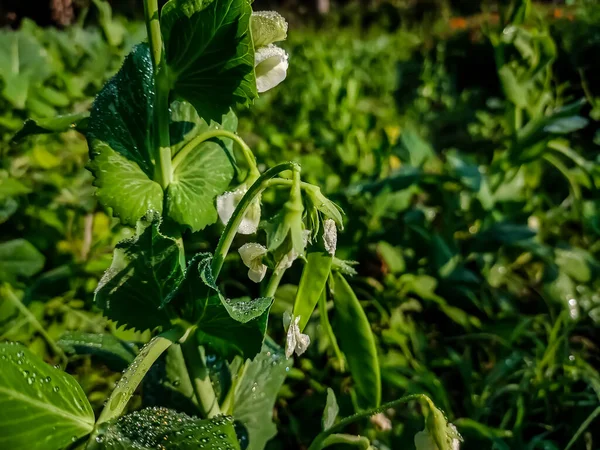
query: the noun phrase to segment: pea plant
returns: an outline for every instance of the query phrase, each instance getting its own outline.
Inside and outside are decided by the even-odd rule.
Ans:
[[[369,438],[342,433],[347,424],[368,417],[379,429],[390,429],[390,421],[383,413],[399,404],[419,401],[427,415],[425,429],[414,437],[418,450],[457,449],[460,436],[426,395],[416,394],[382,405],[379,366],[374,339],[366,315],[345,277],[353,273],[352,264],[335,258],[337,232],[343,228],[343,212],[314,185],[302,181],[300,165],[285,161],[261,173],[250,148],[236,133],[237,119],[231,107],[250,104],[259,95],[285,80],[289,55],[273,43],[286,39],[288,23],[275,12],[252,12],[249,0],[169,0],[159,12],[156,0],[144,0],[148,42],[135,46],[117,74],[101,89],[88,113],[27,122],[17,137],[76,128],[86,136],[90,152],[89,170],[94,174],[99,202],[125,225],[136,229],[133,237],[116,245],[111,265],[97,286],[94,300],[108,319],[130,330],[150,330],[155,336],[138,351],[111,335],[71,337],[71,347],[99,349],[128,365],[97,418],[81,386],[58,365],[50,366],[25,347],[14,343],[0,343],[0,447],[14,449],[88,448],[93,449],[262,449],[276,433],[272,412],[276,397],[292,364],[292,355],[302,356],[311,342],[304,330],[317,307],[321,323],[338,355],[353,376],[352,400],[357,414],[338,420],[339,409],[333,391],[329,389],[323,417],[323,431],[312,441],[311,450],[342,443],[372,449]],[[283,350],[266,334],[270,308],[283,274],[294,264],[304,264],[293,308],[284,318],[287,336]],[[238,235],[246,235],[237,251],[248,271],[249,283],[260,283],[260,298],[228,298],[219,276]],[[221,224],[225,225],[212,252],[201,252],[188,259],[185,246],[190,235]],[[263,220],[261,197],[272,189],[280,200],[277,213]],[[336,332],[329,322],[327,310],[331,298],[336,312]],[[145,392],[135,412],[130,401],[139,387]]]

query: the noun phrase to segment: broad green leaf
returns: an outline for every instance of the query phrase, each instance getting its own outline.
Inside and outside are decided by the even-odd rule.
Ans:
[[[332,427],[336,419],[339,412],[339,408],[334,391],[329,387],[327,390],[327,399],[325,408],[323,412],[322,425],[322,429],[326,430]]]
[[[153,407],[134,412],[104,426],[90,447],[91,449],[116,450],[127,450],[131,449],[146,450],[160,449],[167,450],[194,450],[200,448],[206,450],[240,450],[231,416],[221,416],[203,420],[165,408]]]
[[[140,44],[134,48],[119,71],[104,87],[95,99],[91,112],[86,136],[90,147],[90,169],[96,178],[95,185],[99,188],[97,194],[102,204],[113,209],[113,213],[120,218],[124,224],[133,226],[148,210],[163,211],[163,193],[159,184],[154,181],[154,163],[152,155],[154,149],[152,118],[154,90],[150,53],[147,44]]]
[[[30,135],[51,133],[67,131],[73,129],[80,131],[85,130],[87,126],[87,119],[89,116],[89,112],[83,112],[64,115],[51,118],[39,119],[28,119],[20,130],[13,136],[13,141],[18,141]]]
[[[174,239],[164,236],[160,231],[160,218],[153,213],[138,222],[137,233],[134,238],[120,242],[115,249],[111,266],[99,282],[95,297],[96,302],[108,318],[128,327],[143,330],[169,325],[172,313],[166,299],[174,290],[184,275],[179,262],[179,247]]]
[[[355,382],[356,399],[357,405],[361,410],[373,407],[378,407],[381,401],[381,382],[379,362],[374,337],[367,317],[351,287],[342,275],[335,273],[333,277],[335,283],[333,289],[335,312],[335,321],[333,325],[341,350],[345,354],[349,369]]]
[[[81,355],[92,355],[98,358],[113,370],[118,371],[124,370],[134,359],[136,354],[130,345],[109,334],[87,333],[76,331],[63,334],[57,343],[62,349],[69,353],[73,353]]]
[[[392,245],[384,241],[380,241],[377,245],[377,252],[379,256],[385,264],[386,269],[389,273],[394,274],[399,274],[405,271],[406,265],[404,257],[402,252],[399,248]]]
[[[0,199],[27,194],[31,192],[31,189],[25,185],[15,178],[9,177],[2,177],[0,180]]]
[[[94,426],[94,413],[83,391],[74,378],[58,369],[52,367],[21,345],[4,343],[0,347],[0,361],[2,368],[0,374],[0,448],[15,450],[43,450],[66,447],[79,438],[89,434]]]
[[[303,270],[294,304],[293,313],[294,318],[300,316],[299,327],[301,333],[308,323],[311,316],[324,289],[328,278],[331,272],[332,257],[329,253],[318,251],[308,252],[306,259],[306,263]]]
[[[167,191],[167,215],[178,223],[189,226],[194,232],[198,231],[215,222],[218,217],[215,205],[215,198],[226,190],[233,177],[233,167],[227,155],[218,143],[205,141],[196,146],[192,151],[186,154],[184,158],[174,169],[171,183]]]
[[[217,1],[197,0],[170,0],[163,8],[161,14],[161,28],[165,42],[166,60],[175,93],[194,105],[200,116],[207,120],[220,120],[236,103],[247,104],[257,96],[254,72],[254,52],[250,29],[251,6],[248,0],[221,0]]]
[[[268,441],[276,435],[277,430],[272,418],[274,405],[279,391],[292,364],[292,359],[286,359],[282,349],[267,339],[264,344],[260,353],[251,361],[246,361],[241,376],[241,380],[234,380],[235,386],[234,399],[232,413],[236,419],[242,422],[248,431],[249,437],[249,445],[247,450],[262,450]]]
[[[260,352],[266,329],[268,314],[273,298],[262,298],[254,300],[247,298],[230,300],[223,297],[216,286],[210,267],[212,257],[202,253],[191,261],[186,271],[184,279],[173,293],[164,301],[181,309],[186,319],[198,325],[197,336],[199,343],[208,345],[219,354],[227,358],[238,355],[250,358]]]
[[[45,261],[45,257],[30,243],[23,239],[15,239],[0,244],[0,281],[16,282],[19,277],[29,277],[37,273],[43,268]]]

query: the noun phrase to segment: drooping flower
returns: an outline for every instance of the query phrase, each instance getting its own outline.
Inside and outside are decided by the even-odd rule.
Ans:
[[[333,256],[335,254],[337,243],[337,230],[336,225],[334,220],[330,219],[326,219],[324,223],[323,239],[325,248],[327,252]]]
[[[238,251],[244,264],[249,268],[248,272],[248,276],[253,282],[258,283],[262,281],[267,271],[267,266],[262,263],[262,258],[267,252],[267,248],[257,243],[247,243],[238,249]]]
[[[390,420],[385,414],[380,412],[370,417],[370,421],[379,431],[386,432],[392,430],[392,425]]]
[[[425,423],[425,429],[417,433],[414,439],[416,450],[459,450],[461,437],[456,428],[453,424],[449,423],[444,415],[433,403],[430,399],[426,399],[429,407],[429,411]]]
[[[307,335],[300,332],[299,323],[301,316],[291,316],[287,333],[286,347],[285,351],[287,359],[291,357],[294,352],[299,356],[305,352],[310,344],[310,337]],[[284,322],[285,322],[288,317],[284,317]]]
[[[226,192],[217,197],[216,204],[219,217],[223,224],[227,224],[231,218],[237,206],[247,191],[247,187],[243,185],[234,190]],[[261,213],[260,198],[255,198],[246,211],[238,228],[237,232],[246,235],[256,233],[260,220]]]
[[[265,92],[276,86],[286,79],[288,64],[288,54],[282,49],[272,44],[255,49],[255,68],[257,91],[261,93]]]

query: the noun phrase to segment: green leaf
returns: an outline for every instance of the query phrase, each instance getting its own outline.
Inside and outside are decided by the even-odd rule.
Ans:
[[[18,277],[29,277],[37,273],[43,268],[45,261],[44,256],[30,243],[23,239],[15,239],[0,244],[0,281],[5,281],[13,283],[16,282]]]
[[[272,419],[273,415],[273,408],[279,391],[283,384],[289,369],[292,365],[292,359],[286,359],[282,349],[267,338],[260,353],[251,361],[246,361],[241,377],[235,386],[234,399],[232,413],[236,419],[242,422],[249,432],[249,445],[247,450],[262,450],[268,441],[276,435],[277,429]]]
[[[57,343],[62,349],[69,353],[73,353],[81,355],[92,355],[97,357],[113,370],[118,371],[124,370],[134,359],[136,355],[135,351],[128,344],[113,336],[108,334],[87,333],[75,331],[63,334]]]
[[[96,302],[103,310],[105,315],[112,320],[140,330],[153,329],[160,326],[168,326],[172,315],[167,299],[184,276],[179,261],[179,247],[174,239],[165,236],[159,231],[160,219],[157,214],[151,214],[138,222],[137,232],[134,238],[120,242],[115,248],[112,263],[98,284],[95,297]]]
[[[167,191],[167,215],[178,223],[189,226],[194,232],[201,230],[208,225],[215,223],[218,217],[215,205],[215,198],[226,190],[233,177],[233,167],[228,157],[218,143],[205,141],[196,146],[193,150],[186,154],[182,161],[174,168],[172,179]]]
[[[306,261],[300,281],[294,304],[293,313],[294,318],[300,316],[299,327],[301,333],[308,323],[310,318],[325,287],[328,278],[331,272],[332,257],[329,253],[317,251],[307,253]]]
[[[359,408],[364,409],[380,406],[381,398],[381,382],[379,362],[374,337],[367,317],[351,287],[342,275],[336,272],[333,276],[335,283],[333,289],[335,312],[334,330],[341,350],[345,354],[349,369],[355,382],[356,401]]]
[[[335,394],[331,388],[327,388],[327,399],[325,408],[323,413],[322,424],[322,429],[326,430],[332,427],[336,419],[339,412],[339,406],[338,406]]]
[[[163,193],[159,184],[154,181],[154,164],[152,153],[154,148],[152,118],[154,91],[150,53],[147,44],[140,44],[129,54],[120,70],[104,87],[94,101],[86,134],[90,148],[90,169],[96,178],[95,185],[99,188],[97,194],[102,204],[113,209],[113,213],[120,218],[124,224],[133,226],[148,210],[162,212],[163,202]]]
[[[166,408],[154,407],[134,412],[104,426],[92,445],[90,449],[117,450],[127,450],[131,449],[146,450],[158,449],[169,450],[194,450],[200,448],[207,450],[240,450],[233,424],[233,418],[226,416],[220,416],[210,419],[202,420]]]
[[[32,85],[42,83],[51,73],[51,69],[46,51],[34,37],[24,30],[12,31],[1,29],[0,34],[0,77],[3,81],[2,95],[17,109],[24,109]]]
[[[90,113],[86,111],[87,112],[76,113],[59,116],[51,118],[39,119],[28,119],[20,130],[13,136],[13,141],[18,141],[30,135],[62,132],[74,129],[81,132],[87,128],[87,119]]]
[[[0,360],[2,367],[0,374],[0,447],[15,450],[45,450],[51,448],[65,448],[75,440],[90,433],[94,426],[94,413],[82,389],[71,376],[47,364],[23,346],[3,342],[0,346]]]
[[[220,120],[222,115],[227,113],[236,103],[247,104],[257,96],[254,72],[254,52],[250,30],[251,7],[247,0],[222,0],[218,1],[196,0],[169,0],[162,9],[161,18],[161,28],[165,42],[166,60],[175,93],[194,105],[200,116],[207,120]]]
[[[182,310],[185,319],[198,324],[197,335],[199,343],[208,345],[219,354],[227,358],[237,355],[251,358],[260,352],[266,329],[269,311],[273,298],[261,298],[253,300],[248,298],[230,300],[223,297],[215,283],[211,268],[212,257],[205,254],[199,254],[191,261],[186,271],[184,279],[173,293],[167,298],[166,302]]]

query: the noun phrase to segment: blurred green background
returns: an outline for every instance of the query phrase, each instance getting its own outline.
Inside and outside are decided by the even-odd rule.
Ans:
[[[346,228],[339,238],[338,257],[359,262],[353,283],[377,338],[385,401],[416,392],[426,392],[442,408],[464,437],[463,449],[600,449],[600,351],[600,262],[600,128],[600,5],[590,0],[535,2],[529,11],[519,9],[520,2],[418,0],[311,2],[255,0],[253,9],[278,9],[290,22],[289,38],[282,46],[291,54],[288,78],[246,110],[239,110],[240,130],[264,167],[286,159],[300,161],[305,176],[344,208]],[[115,329],[93,306],[93,290],[111,260],[114,244],[131,234],[96,203],[91,173],[86,170],[87,144],[76,132],[11,141],[25,119],[86,110],[103,83],[115,72],[133,45],[146,38],[139,1],[3,0],[0,4],[0,196],[0,340],[19,340],[50,361],[57,357],[65,331],[110,332],[128,341],[144,342],[149,336]],[[268,449],[303,449],[320,430],[320,416],[328,385],[344,394],[353,381],[327,343],[317,315],[307,329],[314,342],[304,357],[297,359],[274,409],[280,433]],[[119,369],[93,356],[74,356],[69,366],[98,409],[120,376]],[[369,423],[352,431],[371,436],[380,449],[413,449],[413,434],[423,427],[419,411],[406,410],[393,417],[394,430],[380,434]],[[277,293],[269,333],[284,342],[280,316],[293,300],[299,274],[291,272]],[[219,231],[196,233],[190,252],[203,248]],[[342,415],[352,412],[348,397],[340,397]],[[239,262],[227,265],[231,274],[239,273]],[[229,289],[243,289],[232,275]]]

